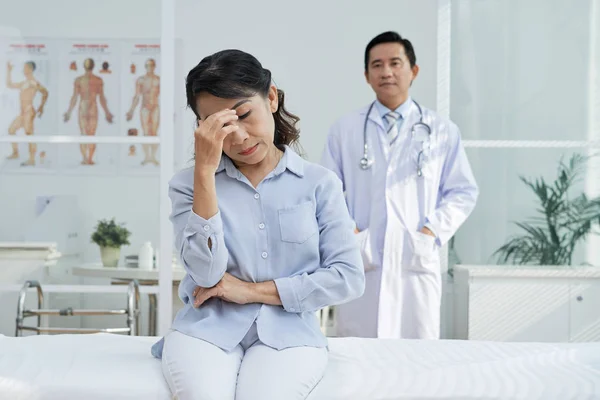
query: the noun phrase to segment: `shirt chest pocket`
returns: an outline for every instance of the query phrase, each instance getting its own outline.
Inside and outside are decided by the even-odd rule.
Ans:
[[[316,218],[314,207],[312,201],[308,201],[297,205],[278,210],[279,225],[282,242],[297,243],[303,243],[318,232],[318,225]]]

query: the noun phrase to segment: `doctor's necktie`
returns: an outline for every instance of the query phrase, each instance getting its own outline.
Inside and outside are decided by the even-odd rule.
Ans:
[[[401,119],[401,115],[397,112],[391,111],[385,115],[385,117],[388,123],[387,134],[388,139],[389,143],[393,143],[393,142],[397,137],[399,133],[398,130],[398,126],[397,122],[400,117]]]

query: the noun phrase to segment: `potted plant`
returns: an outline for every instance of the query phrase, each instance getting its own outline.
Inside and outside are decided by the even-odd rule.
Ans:
[[[543,178],[539,178],[534,181],[519,177],[535,194],[540,202],[537,209],[539,215],[524,222],[515,223],[524,232],[511,238],[493,254],[503,263],[556,266],[563,265],[571,265],[573,253],[578,242],[586,238],[590,234],[599,234],[598,228],[600,224],[600,197],[591,199],[582,193],[577,196],[571,196],[570,191],[574,183],[579,181],[584,165],[588,158],[576,153],[567,164],[560,162],[556,180],[550,184],[546,183]]]
[[[97,244],[100,248],[102,262],[105,267],[116,267],[120,257],[120,250],[121,246],[130,244],[129,240],[130,232],[123,224],[117,224],[114,219],[108,220],[100,220],[97,225],[94,232],[91,237],[91,241]]]

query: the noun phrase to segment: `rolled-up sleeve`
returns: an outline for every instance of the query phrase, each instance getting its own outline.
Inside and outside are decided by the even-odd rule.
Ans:
[[[217,284],[225,274],[228,258],[228,252],[224,242],[223,227],[220,212],[208,219],[204,219],[192,211],[193,199],[193,186],[176,178],[169,183],[169,195],[172,205],[171,221],[173,225],[175,238],[175,245],[184,268],[196,285],[203,287],[211,287]]]
[[[321,265],[315,272],[277,279],[275,283],[284,309],[289,312],[297,312],[315,311],[327,306],[341,304],[362,296],[365,286],[364,269],[356,236],[354,232],[354,224],[348,213],[343,194],[341,181],[331,171],[327,171],[317,188],[316,195],[317,208],[316,215],[319,227],[319,246]]]

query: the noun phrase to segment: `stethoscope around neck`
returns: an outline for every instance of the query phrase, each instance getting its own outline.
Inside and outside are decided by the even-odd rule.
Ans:
[[[431,132],[430,126],[423,121],[423,113],[419,104],[413,100],[413,102],[416,106],[419,112],[420,117],[418,122],[415,123],[411,128],[411,140],[417,140],[423,143],[423,147],[419,152],[417,158],[417,176],[422,178],[422,168],[425,146],[425,142],[428,142]],[[370,106],[365,117],[363,129],[363,146],[364,144],[363,156],[360,160],[360,167],[362,170],[366,170],[370,169],[374,162],[373,158],[369,158],[369,152],[367,136],[367,126],[370,115],[375,104],[375,100]]]

